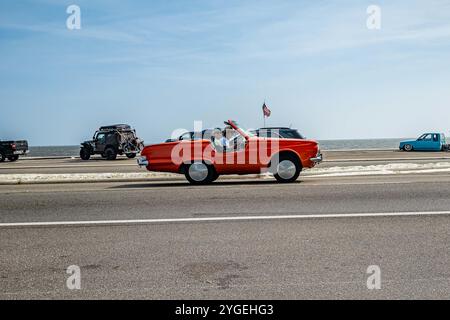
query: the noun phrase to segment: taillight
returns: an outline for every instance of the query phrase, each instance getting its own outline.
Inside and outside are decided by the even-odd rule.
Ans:
[[[16,150],[16,144],[11,144],[11,148],[14,150]]]

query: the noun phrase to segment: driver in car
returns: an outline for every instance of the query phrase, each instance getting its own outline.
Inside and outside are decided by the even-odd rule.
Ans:
[[[220,128],[216,128],[213,132],[213,144],[216,150],[223,152],[227,149],[229,148],[229,142],[227,138],[224,135],[221,129]]]

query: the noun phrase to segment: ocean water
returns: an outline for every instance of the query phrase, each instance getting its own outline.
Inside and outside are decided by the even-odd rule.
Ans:
[[[377,139],[355,140],[319,140],[321,150],[350,150],[373,149],[397,149],[401,140],[406,140],[398,138],[399,139]],[[31,146],[29,156],[32,157],[40,157],[63,156],[78,156],[79,154],[80,146],[77,145],[73,146]]]
[[[30,146],[29,148],[30,152],[27,156],[34,157],[42,157],[65,156],[79,156],[80,148],[79,144],[74,146]]]
[[[319,140],[320,146],[322,150],[350,150],[373,149],[398,149],[400,142],[406,140],[411,140],[408,138],[393,138],[391,139],[368,139],[346,140]]]

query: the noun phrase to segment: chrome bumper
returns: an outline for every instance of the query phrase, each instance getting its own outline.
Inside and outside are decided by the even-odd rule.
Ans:
[[[317,157],[310,158],[310,161],[315,162],[313,163],[318,164],[322,162],[323,161],[323,157],[321,153],[316,156]]]
[[[137,160],[138,165],[141,167],[147,167],[149,164],[149,162],[146,157],[139,157]]]

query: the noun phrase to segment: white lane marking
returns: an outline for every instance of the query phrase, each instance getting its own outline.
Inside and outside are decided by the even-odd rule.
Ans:
[[[206,222],[223,222],[227,221],[231,222],[238,221],[251,221],[274,220],[314,219],[352,218],[373,217],[401,217],[424,216],[439,216],[450,215],[450,211],[432,211],[428,212],[404,212],[370,213],[354,213],[332,214],[316,214],[294,215],[247,216],[214,217],[192,218],[151,219],[121,220],[75,221],[43,222],[6,223],[0,223],[0,227],[30,227],[65,226],[78,226],[101,225],[118,225],[141,224],[181,223]]]
[[[446,173],[450,173],[450,168],[446,168],[444,169],[434,169],[420,170],[398,171],[372,171],[350,172],[340,172],[332,173],[316,174],[312,174],[304,175],[304,177],[322,178],[335,177],[344,177],[365,176],[369,176],[398,175],[414,175],[427,174]]]

